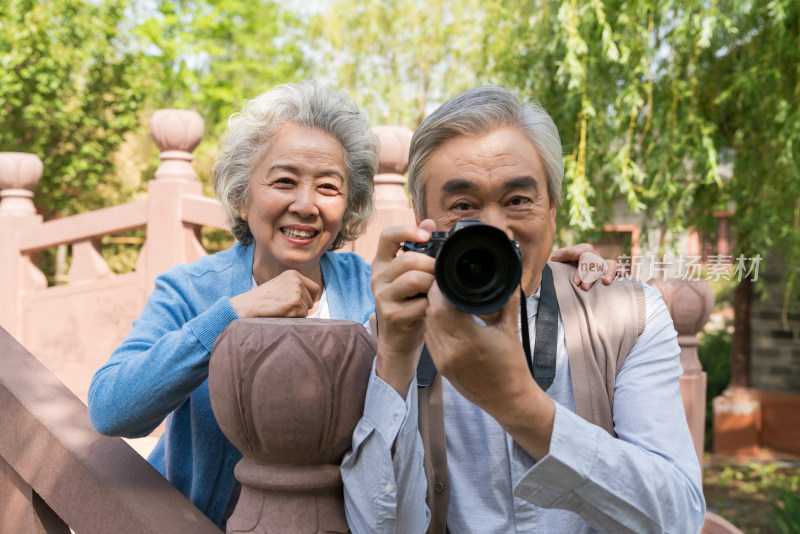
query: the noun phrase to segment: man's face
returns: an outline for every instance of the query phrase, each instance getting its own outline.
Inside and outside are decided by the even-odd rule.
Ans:
[[[549,200],[545,170],[534,146],[518,129],[510,127],[500,127],[483,136],[460,136],[446,141],[433,154],[428,163],[425,191],[427,202],[427,218],[434,219],[438,230],[448,230],[461,218],[474,218],[499,228],[519,243],[523,262],[522,287],[526,295],[535,294],[541,279],[541,272],[551,253],[556,226],[555,221],[556,209]]]

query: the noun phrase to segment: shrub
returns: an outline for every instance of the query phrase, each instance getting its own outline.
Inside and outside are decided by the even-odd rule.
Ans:
[[[720,395],[730,382],[730,369],[732,332],[730,328],[724,327],[710,332],[703,332],[700,336],[700,343],[698,347],[698,355],[704,370],[707,374],[705,450],[710,450],[712,435],[712,402],[713,398]]]
[[[771,507],[774,513],[774,524],[776,531],[781,534],[800,534],[800,494],[798,494],[800,474],[788,477],[777,479],[769,497]]]

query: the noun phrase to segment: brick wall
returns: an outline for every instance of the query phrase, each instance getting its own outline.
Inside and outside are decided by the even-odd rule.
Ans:
[[[795,300],[789,302],[788,317],[788,326],[783,320],[783,309],[786,289],[783,280],[787,268],[786,264],[778,255],[770,254],[761,263],[759,271],[759,280],[766,282],[767,298],[762,300],[758,291],[754,292],[751,322],[751,386],[757,389],[775,392],[800,393],[800,304]]]

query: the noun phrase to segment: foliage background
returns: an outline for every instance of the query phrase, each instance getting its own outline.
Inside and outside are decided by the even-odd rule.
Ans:
[[[35,202],[45,217],[80,212],[102,206],[106,200],[98,186],[104,183],[114,166],[114,156],[126,134],[140,127],[140,113],[146,97],[146,75],[141,69],[140,54],[130,49],[130,37],[124,30],[124,3],[108,2],[89,3],[82,0],[66,0],[58,2],[38,2],[30,0],[9,0],[0,7],[0,109],[3,113],[0,131],[0,150],[36,153],[42,158],[47,172],[36,193]]]
[[[681,2],[536,0],[330,0],[310,6],[300,2],[279,3],[268,0],[58,0],[9,0],[0,7],[0,106],[3,112],[0,149],[36,152],[44,159],[46,171],[35,199],[45,217],[75,213],[135,196],[156,167],[155,153],[145,132],[151,111],[164,107],[195,108],[206,120],[206,138],[196,153],[198,174],[205,179],[229,115],[246,99],[275,84],[312,76],[351,94],[375,124],[400,124],[413,128],[438,104],[469,86],[494,82],[515,88],[526,98],[538,101],[553,115],[560,129],[565,152],[565,207],[560,214],[560,228],[574,239],[592,239],[623,204],[633,213],[647,213],[646,224],[658,230],[661,243],[691,226],[711,229],[714,211],[737,206],[732,222],[736,253],[749,257],[775,246],[794,265],[800,257],[799,168],[797,144],[800,137],[800,10],[795,0],[742,1],[694,0]]]
[[[622,209],[641,215],[663,246],[689,227],[712,230],[715,212],[736,207],[731,222],[734,257],[776,251],[787,260],[786,301],[800,312],[800,203],[800,3],[796,0],[694,0],[655,2],[640,0],[329,0],[320,2],[253,0],[3,0],[0,9],[0,151],[29,151],[43,158],[45,169],[33,201],[47,220],[140,198],[159,161],[148,131],[152,110],[171,107],[196,109],[206,120],[206,137],[195,152],[195,169],[202,180],[207,177],[228,118],[241,102],[278,83],[313,77],[350,94],[375,124],[399,124],[413,128],[444,100],[473,85],[492,82],[514,88],[526,99],[539,101],[556,119],[564,146],[565,200],[558,221],[563,241],[595,240],[602,226]],[[710,376],[709,391],[716,391],[728,383],[731,361],[723,356],[736,343],[727,328],[706,335],[700,355]],[[140,234],[106,238],[113,247],[104,251],[116,269],[129,268],[137,254],[124,246],[141,242]],[[203,235],[206,247],[214,249],[226,236],[212,233]]]

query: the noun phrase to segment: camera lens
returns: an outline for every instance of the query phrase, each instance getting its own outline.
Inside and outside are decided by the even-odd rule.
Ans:
[[[498,228],[478,222],[453,231],[444,243],[437,257],[435,271],[437,282],[443,294],[454,307],[464,312],[476,314],[488,314],[502,309],[519,284],[521,275],[521,261],[514,243]]]
[[[464,285],[469,287],[478,288],[487,284],[491,279],[496,268],[493,256],[489,254],[484,250],[473,249],[465,252],[457,261],[457,275]]]

